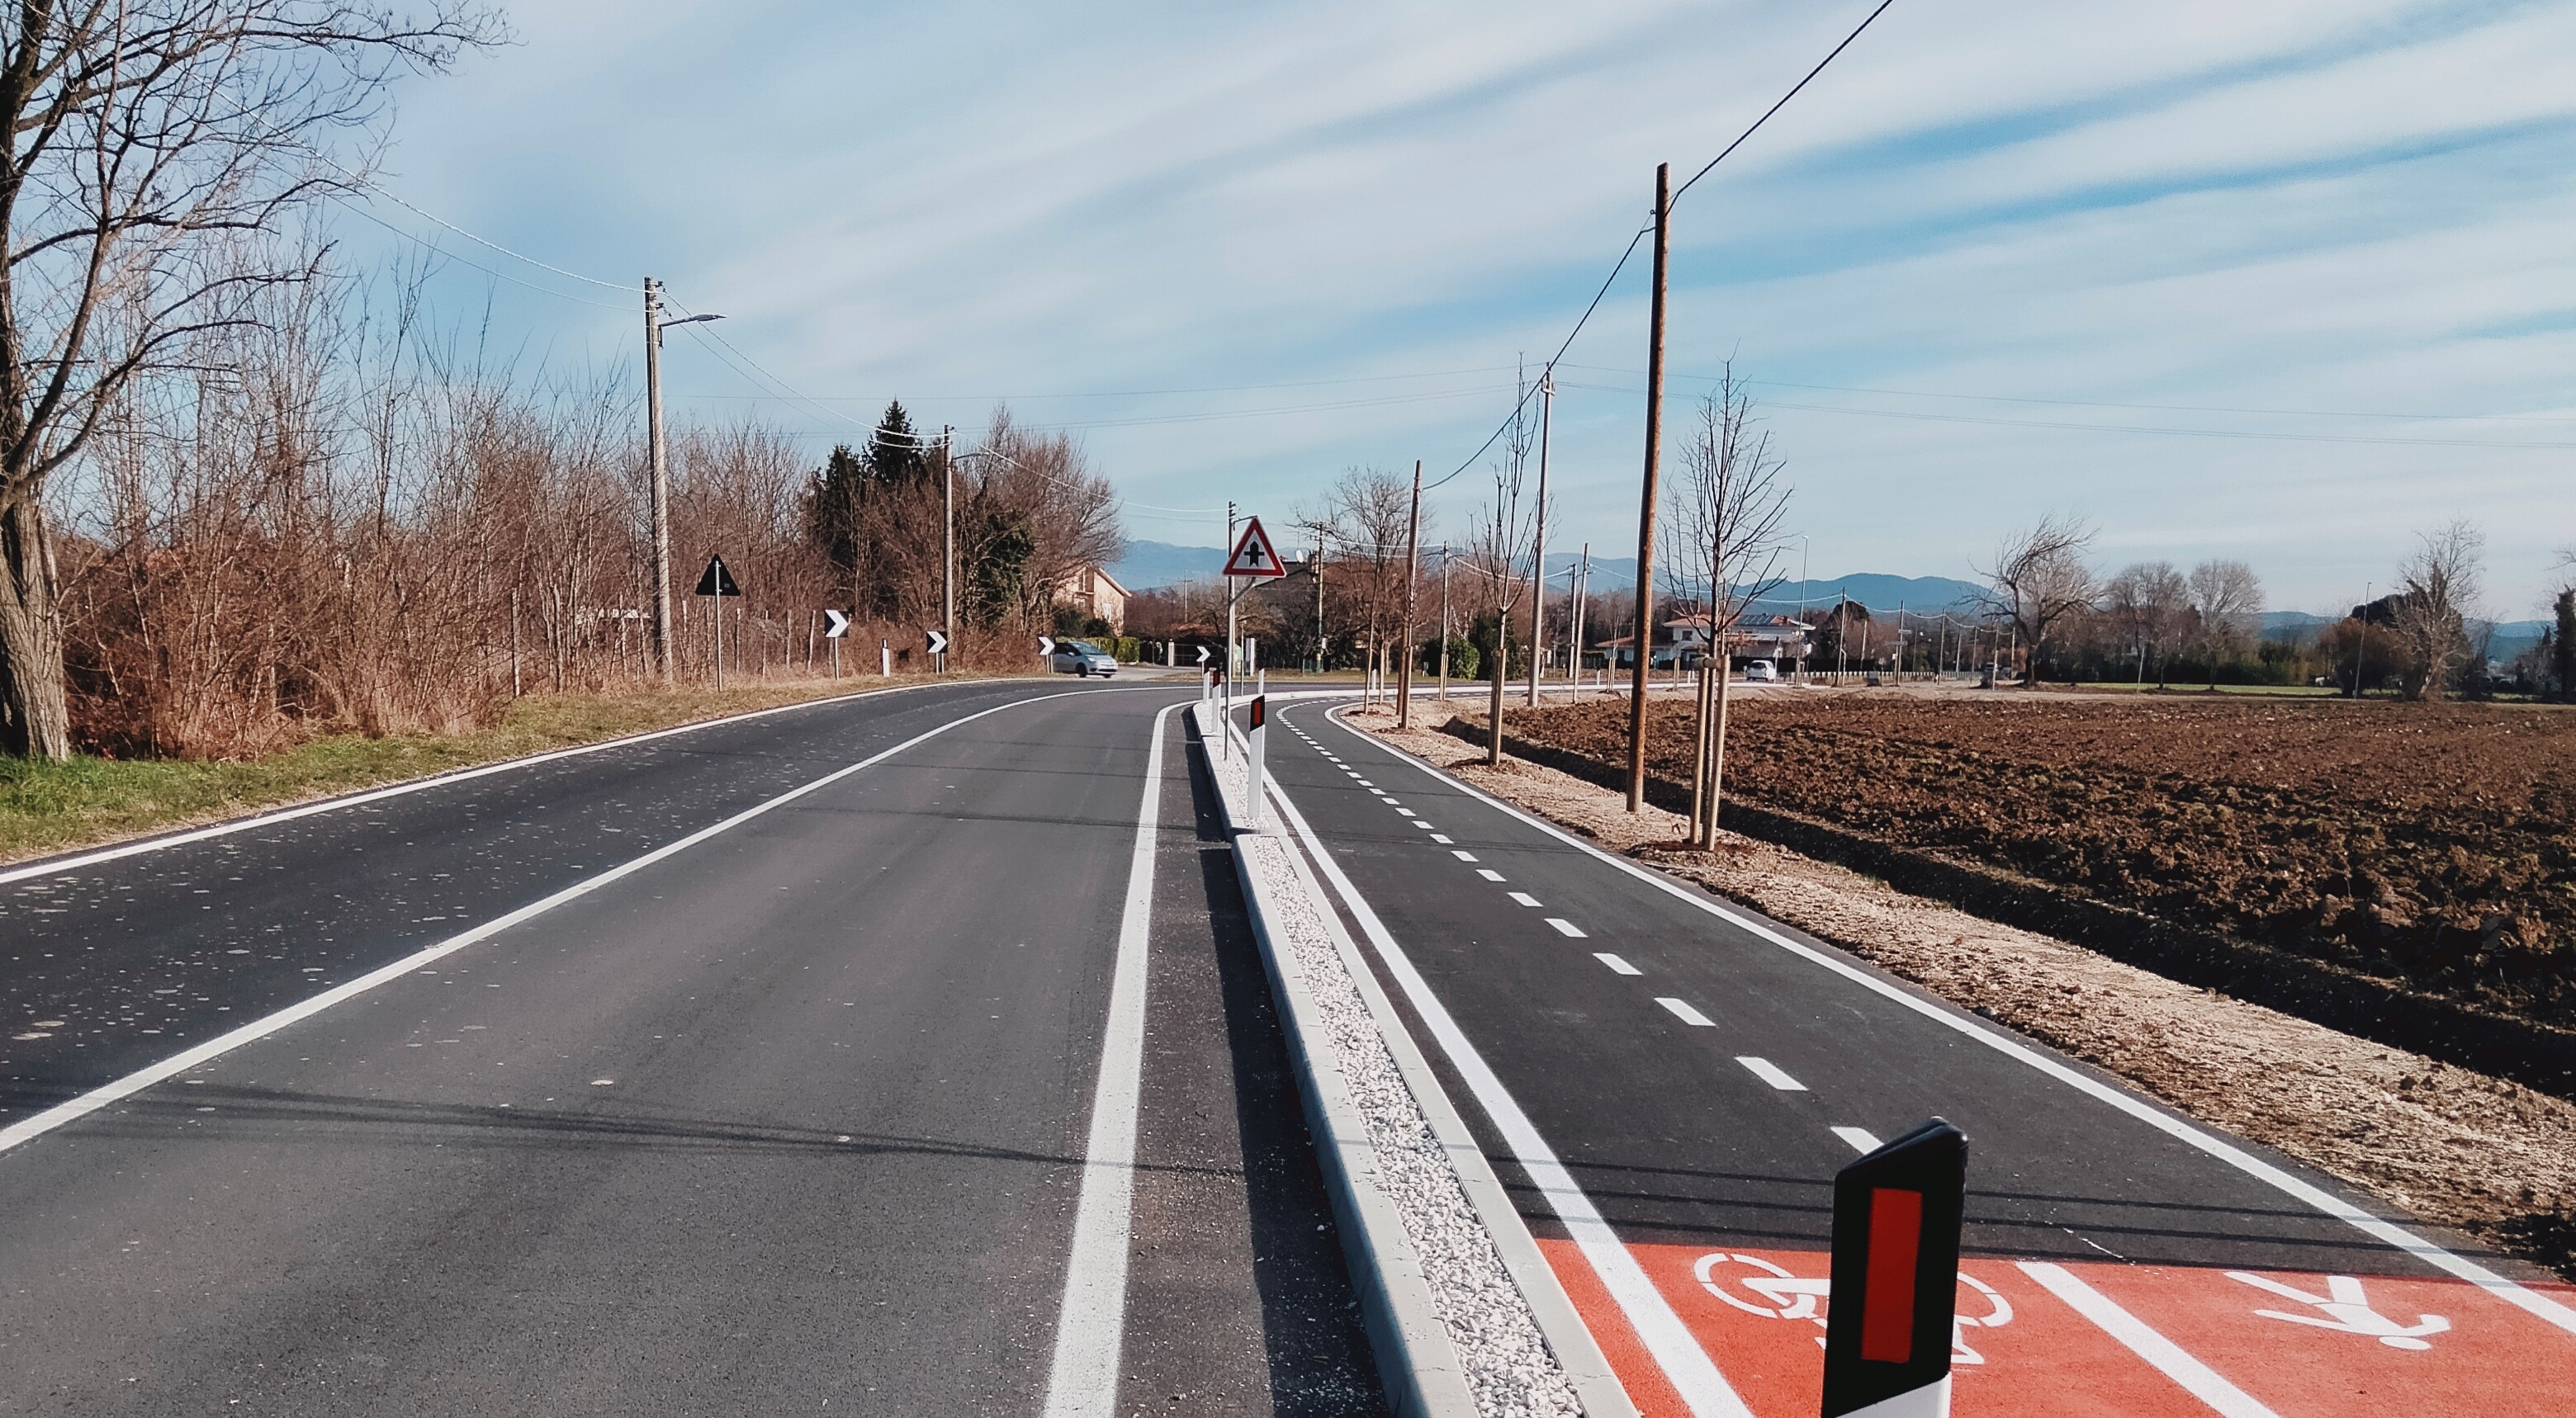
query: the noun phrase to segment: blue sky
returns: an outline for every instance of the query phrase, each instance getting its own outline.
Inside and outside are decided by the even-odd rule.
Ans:
[[[1513,362],[1553,351],[1650,206],[1654,163],[1695,171],[1867,12],[1861,4],[887,6],[660,2],[513,7],[520,44],[403,88],[382,184],[412,204],[532,257],[621,286],[656,274],[692,309],[725,311],[724,349],[675,334],[665,371],[675,410],[711,420],[761,416],[822,451],[899,395],[926,421],[977,425],[998,397],[1029,423],[1073,428],[1127,497],[1132,536],[1215,543],[1226,498],[1281,518],[1349,466],[1457,468],[1510,407]],[[2552,555],[2576,530],[2576,6],[2297,0],[1898,3],[1838,64],[1684,200],[1675,217],[1672,412],[1731,354],[1784,449],[1815,571],[1971,576],[2005,528],[2057,510],[2096,521],[2101,562],[2231,555],[2255,564],[2277,608],[2338,609],[2388,578],[2416,531],[2465,516],[2489,534],[2489,610],[2507,619],[2536,614]],[[1639,262],[1615,286],[1560,370],[1553,547],[1634,554],[1646,292]],[[441,308],[567,367],[635,358],[635,298],[516,263],[378,202],[377,215],[526,285],[450,263],[436,282]],[[1471,468],[1434,505],[1458,532],[1483,472]],[[380,253],[395,237],[343,220],[353,250]]]

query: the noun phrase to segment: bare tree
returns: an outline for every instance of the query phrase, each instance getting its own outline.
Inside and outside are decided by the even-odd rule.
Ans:
[[[2103,585],[2102,609],[2112,629],[2138,651],[2139,659],[2138,677],[2142,683],[2147,660],[2153,659],[2158,670],[2159,688],[2163,687],[2170,651],[2189,614],[2190,594],[2186,578],[2169,562],[2135,563],[2119,572]]]
[[[2011,627],[2028,648],[2027,683],[2038,680],[2049,633],[2069,617],[2090,608],[2094,593],[2093,578],[2083,559],[2096,535],[2093,529],[2072,518],[2049,515],[2034,527],[2008,534],[1998,545],[1992,568],[1982,572],[1992,584],[1984,599],[1988,613]]]
[[[2247,644],[2259,629],[2264,595],[2258,578],[2249,565],[2237,560],[2209,559],[2197,564],[2188,577],[2188,592],[2195,639],[2208,659],[2210,690],[2216,688],[2220,653]]]
[[[1472,515],[1469,540],[1471,564],[1482,580],[1485,602],[1495,615],[1494,645],[1488,670],[1490,683],[1488,765],[1500,765],[1504,733],[1504,684],[1508,671],[1508,648],[1513,611],[1523,590],[1522,562],[1535,554],[1536,498],[1524,495],[1525,479],[1536,423],[1525,411],[1531,406],[1526,372],[1520,378],[1522,396],[1504,435],[1502,457],[1493,464],[1493,502]],[[1537,567],[1530,568],[1530,585],[1537,582]]]
[[[1767,431],[1755,428],[1753,405],[1742,381],[1733,378],[1731,360],[1722,370],[1718,387],[1701,402],[1696,423],[1680,446],[1682,471],[1667,493],[1668,511],[1661,525],[1663,570],[1677,579],[1680,596],[1700,602],[1694,613],[1715,652],[1714,676],[1703,674],[1696,708],[1694,804],[1689,827],[1691,841],[1702,849],[1712,845],[1722,792],[1732,636],[1748,606],[1763,599],[1782,582],[1777,569],[1787,541],[1781,529],[1791,489],[1778,482],[1783,464]]]
[[[12,137],[0,178],[0,240],[5,240],[7,288],[0,305],[0,750],[61,759],[70,747],[58,581],[40,504],[46,479],[80,454],[125,384],[175,365],[176,352],[194,335],[251,321],[260,290],[309,278],[309,264],[243,262],[239,233],[275,230],[292,212],[360,180],[319,153],[334,133],[369,129],[381,115],[385,84],[400,72],[443,69],[461,49],[500,39],[497,20],[462,0],[431,0],[420,17],[337,0],[22,0],[0,42],[0,117]]]
[[[2553,620],[2551,654],[2557,692],[2563,700],[2576,700],[2576,545],[2559,550],[2553,565],[2554,586],[2547,598],[2547,608]]]
[[[1408,478],[1390,470],[1354,467],[1347,469],[1326,496],[1324,507],[1301,515],[1298,524],[1322,539],[1342,590],[1355,593],[1351,598],[1365,636],[1370,664],[1382,671],[1388,664],[1387,632],[1400,610],[1408,572],[1407,537],[1411,498]]]
[[[2470,652],[2466,621],[2473,614],[2481,589],[2485,540],[2483,533],[2465,520],[2454,520],[2436,531],[2419,534],[2419,548],[2400,565],[2399,577],[2402,589],[2395,601],[2392,630],[2399,649],[2399,676],[2407,699],[2438,700],[2444,694],[2450,674],[2465,662]]]

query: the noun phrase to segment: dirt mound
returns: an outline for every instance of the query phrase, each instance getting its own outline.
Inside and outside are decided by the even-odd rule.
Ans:
[[[2091,700],[2015,694],[1985,700],[1879,691],[1746,695],[1731,712],[1728,793],[1893,844],[2002,868],[2185,925],[2284,949],[2495,1010],[2562,1025],[2576,1020],[2576,714],[2548,709],[2156,698]],[[1608,762],[1625,757],[1626,703],[1599,700],[1513,715],[1514,734]],[[1649,771],[1687,782],[1690,761],[1688,704],[1660,700],[1649,704]]]

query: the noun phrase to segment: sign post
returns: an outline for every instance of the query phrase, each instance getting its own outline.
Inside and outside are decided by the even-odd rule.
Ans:
[[[1277,579],[1286,574],[1272,542],[1257,517],[1250,517],[1233,547],[1222,571],[1224,577],[1245,580]],[[1233,681],[1239,667],[1234,639],[1235,605],[1242,591],[1238,589],[1230,590],[1228,605],[1226,661],[1223,671],[1225,718],[1230,725]]]
[[[1261,827],[1263,812],[1265,747],[1266,743],[1266,695],[1256,695],[1250,702],[1248,745],[1250,797],[1250,824],[1256,831]]]
[[[928,653],[932,656],[934,673],[945,673],[947,668],[946,657],[949,644],[948,636],[938,629],[931,629],[926,632],[926,641]]]
[[[1951,1368],[1967,1142],[1961,1130],[1937,1117],[1844,1168],[1835,1178],[1830,1291],[1822,1401],[1822,1418],[1946,1418],[1950,1411]]]
[[[743,593],[718,554],[711,559],[695,589],[694,595],[716,598],[714,618],[716,687],[720,692],[723,687],[723,599],[727,597],[740,598]]]
[[[840,642],[847,634],[851,623],[848,615],[842,611],[827,608],[824,612],[828,622],[824,636],[830,641],[833,661],[833,676],[836,680],[841,675],[841,661]]]

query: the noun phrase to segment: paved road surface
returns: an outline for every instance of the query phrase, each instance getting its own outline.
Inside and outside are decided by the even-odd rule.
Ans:
[[[561,759],[1,887],[1,1122],[20,1134],[0,1160],[0,1412],[1039,1413],[1047,1403],[1083,1195],[1103,1057],[1151,740],[1163,734],[1143,1014],[1127,1046],[1138,1121],[1117,1295],[1122,1411],[1368,1412],[1376,1385],[1228,871],[1201,817],[1172,692],[1052,683],[965,685],[823,705]],[[41,1110],[534,902],[613,876],[625,864],[892,748],[891,755],[78,1120],[25,1140]]]
[[[1962,1126],[1972,1142],[1962,1313],[1992,1322],[1960,1331],[1959,1412],[2311,1414],[2575,1411],[2576,1320],[2564,1285],[2522,1308],[2265,1179],[2267,1172],[2342,1207],[2384,1214],[2325,1177],[2257,1149],[2213,1139],[2068,1063],[1739,908],[1726,920],[1695,890],[1660,887],[1330,721],[1327,706],[1300,703],[1280,713],[1269,762],[1359,905],[1346,907],[1397,999],[1412,975],[1414,1021],[1634,1395],[1650,1412],[1806,1414],[1815,1404],[1832,1172],[1865,1149],[1937,1113]],[[1489,1074],[1477,1070],[1434,1042],[1445,1026]]]

